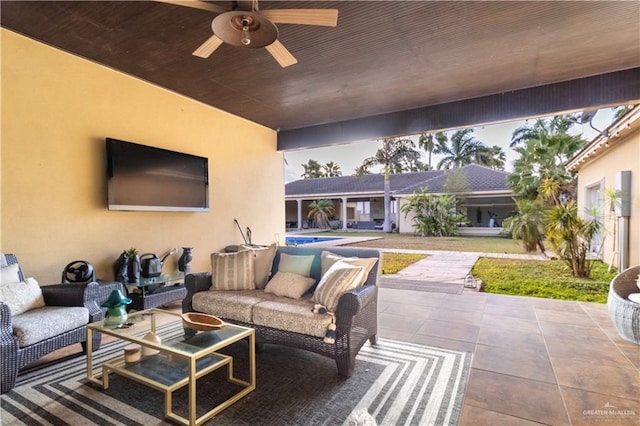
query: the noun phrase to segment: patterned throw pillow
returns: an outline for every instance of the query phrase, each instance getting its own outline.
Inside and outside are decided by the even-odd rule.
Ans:
[[[364,267],[351,265],[343,261],[338,261],[324,274],[313,294],[311,301],[324,306],[330,312],[335,312],[339,300],[342,295],[358,286],[364,274]]]
[[[212,289],[219,290],[246,290],[255,289],[254,272],[254,254],[249,250],[232,253],[211,253],[212,275]]]
[[[285,253],[281,253],[278,268],[278,272],[288,272],[293,273],[307,277],[311,276],[311,269],[313,261],[316,256],[310,255],[290,255]]]
[[[371,270],[379,259],[374,257],[370,258],[344,257],[328,251],[323,251],[321,254],[321,265],[322,277],[329,270],[332,265],[339,261],[344,261],[344,262],[354,266],[360,266],[364,267],[364,273],[361,281],[357,286],[363,285],[366,281]]]
[[[8,305],[12,315],[18,315],[33,309],[44,307],[45,304],[41,289],[37,281],[33,278],[26,278],[25,281],[4,284],[0,285],[0,300]]]
[[[255,288],[260,289],[265,288],[270,276],[273,260],[275,256],[277,245],[274,243],[269,246],[264,248],[260,247],[249,247],[243,246],[242,250],[247,250],[253,253],[254,259],[254,274]]]
[[[265,287],[264,291],[268,293],[272,293],[276,295],[296,299],[300,299],[311,287],[316,282],[313,278],[287,272],[277,272]]]

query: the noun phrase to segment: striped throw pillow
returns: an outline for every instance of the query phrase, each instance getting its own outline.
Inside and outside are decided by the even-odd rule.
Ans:
[[[254,254],[250,251],[242,251],[234,253],[211,253],[212,277],[212,289],[217,290],[248,290],[255,289],[254,274]]]
[[[311,300],[315,303],[321,304],[330,312],[335,312],[340,298],[342,295],[358,286],[364,273],[364,267],[351,265],[343,261],[338,261],[331,266],[328,271],[324,274],[314,292]]]

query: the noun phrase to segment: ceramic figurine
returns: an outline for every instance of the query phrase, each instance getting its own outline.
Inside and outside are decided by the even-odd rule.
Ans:
[[[179,271],[183,272],[186,274],[190,271],[190,267],[188,264],[192,259],[192,247],[183,247],[183,252],[178,261],[178,267]]]
[[[100,306],[108,308],[107,315],[104,324],[108,326],[113,325],[117,326],[125,323],[127,319],[126,305],[130,304],[132,300],[123,296],[122,292],[119,290],[113,290],[109,298]]]

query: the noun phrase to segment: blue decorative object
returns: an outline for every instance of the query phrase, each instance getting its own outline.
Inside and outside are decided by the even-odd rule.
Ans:
[[[105,325],[117,325],[124,324],[128,317],[125,305],[131,304],[132,300],[124,296],[120,290],[113,290],[109,297],[101,306],[108,308],[107,316],[104,322]]]

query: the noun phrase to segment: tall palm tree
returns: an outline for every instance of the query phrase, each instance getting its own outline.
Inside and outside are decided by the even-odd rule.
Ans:
[[[481,143],[480,143],[474,148],[473,155],[473,162],[480,165],[501,170],[504,170],[504,167],[506,159],[506,155],[500,146],[496,145],[489,147]]]
[[[301,164],[304,169],[304,173],[300,176],[304,179],[308,179],[325,177],[322,171],[322,166],[316,160],[310,159],[306,164]]]
[[[332,200],[326,199],[322,199],[311,202],[308,207],[309,209],[308,215],[308,219],[313,219],[316,226],[322,229],[326,229],[330,228],[329,218],[334,215],[335,211],[334,204]]]
[[[476,152],[480,142],[473,137],[473,128],[461,129],[453,133],[448,142],[446,138],[436,138],[436,145],[433,152],[445,156],[438,162],[437,169],[447,168],[458,168],[471,163],[474,156],[474,152]]]
[[[324,172],[324,177],[331,177],[342,176],[342,173],[338,164],[332,161],[330,161],[325,164],[322,168]]]
[[[432,133],[422,133],[419,138],[418,143],[418,147],[425,150],[428,154],[428,166],[427,170],[432,170],[432,156],[435,146],[434,141],[434,137]]]
[[[415,148],[415,143],[410,139],[386,138],[382,140],[382,146],[373,157],[366,158],[363,162],[363,167],[369,168],[375,165],[382,165],[384,174],[384,213],[383,232],[391,232],[390,213],[390,186],[389,175],[396,165],[400,164],[404,161],[414,161],[418,159],[421,154]]]

